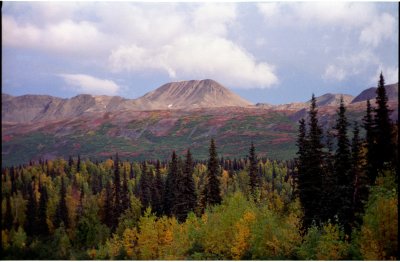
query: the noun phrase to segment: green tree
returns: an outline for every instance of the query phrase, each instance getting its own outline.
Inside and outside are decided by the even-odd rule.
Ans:
[[[183,170],[183,173],[181,177],[179,177],[180,182],[178,182],[180,186],[178,194],[179,194],[176,204],[175,208],[176,212],[175,212],[178,221],[183,222],[186,218],[189,212],[194,211],[195,207],[196,207],[197,199],[195,190],[195,186],[193,178],[193,161],[192,156],[189,149],[187,151],[186,158]]]
[[[8,195],[7,197],[6,195],[6,207],[4,217],[4,225],[3,223],[4,229],[11,230],[11,229],[13,225],[13,217],[11,207],[11,202],[10,198],[12,198]]]
[[[28,236],[32,236],[35,235],[36,231],[37,221],[37,204],[34,192],[34,185],[33,181],[30,185],[28,193],[28,200],[26,212],[25,230]]]
[[[45,236],[49,234],[49,230],[47,222],[47,208],[48,198],[47,187],[43,185],[42,187],[41,185],[39,205],[38,216],[39,221],[38,226],[38,233],[41,235]]]
[[[259,177],[257,173],[257,157],[255,153],[255,149],[254,144],[252,141],[251,146],[249,152],[249,176],[250,180],[249,181],[250,191],[254,199],[256,199],[256,192],[259,186]]]
[[[69,227],[69,217],[68,210],[66,202],[66,188],[64,180],[64,178],[62,175],[61,180],[60,199],[56,210],[55,223],[56,226],[60,226],[61,222],[63,222],[64,227],[67,228]]]
[[[220,168],[218,162],[218,157],[217,153],[214,139],[211,139],[209,150],[209,156],[207,170],[207,179],[205,188],[205,192],[202,194],[205,199],[205,205],[211,205],[220,204],[222,199],[220,193],[220,182],[218,178],[220,174]]]
[[[169,167],[166,181],[165,192],[164,206],[165,214],[169,216],[172,215],[172,211],[174,206],[176,202],[177,184],[178,168],[178,160],[175,151],[173,151],[172,154],[171,158],[171,162],[169,163]]]
[[[158,216],[161,216],[164,212],[163,202],[164,196],[164,183],[162,177],[161,178],[160,162],[161,161],[157,160],[155,174],[154,188],[153,193],[153,198],[152,196],[154,210]]]
[[[152,174],[150,174],[151,170],[148,170],[147,166],[146,161],[144,161],[142,167],[142,174],[140,178],[139,185],[139,197],[143,206],[143,210],[144,209],[150,206],[152,202]]]
[[[316,105],[316,99],[313,93],[312,97],[310,109],[308,113],[309,119],[308,125],[309,127],[308,132],[305,137],[305,148],[301,149],[304,155],[303,161],[303,165],[299,171],[298,180],[299,195],[304,210],[303,225],[305,229],[309,227],[314,220],[318,224],[321,220],[321,213],[322,181],[324,170],[323,171],[324,164],[323,157],[322,130],[318,122],[318,111]]]
[[[387,104],[388,98],[386,92],[385,86],[385,81],[383,76],[381,72],[376,93],[376,102],[377,106],[374,111],[375,111],[374,124],[376,135],[376,144],[375,148],[377,164],[377,169],[381,169],[384,167],[384,163],[390,163],[393,159],[393,147],[391,139],[392,137],[392,126],[390,118],[391,109],[390,111]]]
[[[348,123],[346,115],[346,109],[343,100],[341,96],[339,109],[337,113],[338,114],[335,128],[337,132],[337,149],[334,156],[335,160],[334,166],[337,183],[334,199],[338,208],[337,212],[340,222],[343,223],[346,233],[350,235],[351,231],[351,225],[354,216],[352,207],[353,191],[354,193],[353,185],[354,181],[351,170],[351,158],[350,143],[347,135]]]
[[[370,184],[374,184],[377,174],[376,168],[375,145],[375,139],[376,135],[375,132],[374,121],[372,113],[373,109],[372,108],[369,100],[367,100],[367,103],[366,114],[363,118],[363,126],[366,131],[366,150],[367,148],[366,157],[366,170],[369,181]]]

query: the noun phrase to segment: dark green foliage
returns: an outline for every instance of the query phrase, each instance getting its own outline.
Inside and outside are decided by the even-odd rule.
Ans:
[[[165,190],[164,197],[165,195],[164,202],[164,206],[165,214],[169,216],[172,215],[172,210],[176,202],[177,183],[178,169],[178,160],[175,151],[173,151],[171,158],[171,162],[169,163],[169,167],[166,181]]]
[[[320,212],[321,208],[322,186],[322,179],[324,174],[323,165],[324,167],[323,157],[322,130],[319,124],[317,115],[318,111],[316,107],[316,100],[314,95],[312,95],[310,110],[308,113],[309,117],[308,127],[308,132],[305,137],[303,145],[305,147],[300,150],[305,153],[304,155],[298,176],[298,182],[299,194],[304,210],[303,227],[308,228],[312,223],[312,221],[319,223],[321,219],[321,214]],[[303,138],[299,138],[300,141]]]
[[[354,179],[354,189],[352,203],[353,201],[353,207],[355,215],[355,221],[361,224],[361,218],[364,211],[364,206],[368,198],[368,178],[364,169],[363,162],[363,156],[361,151],[362,145],[359,135],[359,128],[357,122],[354,123],[352,146],[351,144],[352,151],[351,149],[352,160],[351,158],[352,165],[352,169],[351,171],[353,175]]]
[[[64,227],[67,228],[69,227],[69,222],[68,211],[66,203],[66,188],[64,180],[64,178],[62,175],[61,180],[60,199],[56,210],[55,219],[55,224],[58,228],[63,222]]]
[[[220,204],[222,199],[220,193],[220,182],[218,178],[221,172],[219,166],[218,162],[218,158],[215,144],[214,139],[211,139],[209,150],[209,156],[207,168],[207,180],[205,188],[203,195],[205,201],[204,202],[206,206]]]
[[[106,224],[109,228],[113,228],[117,225],[113,224],[115,223],[114,217],[114,213],[113,202],[114,204],[113,197],[113,193],[112,186],[110,181],[108,181],[106,185],[105,192],[105,199],[103,215],[104,214],[103,220],[105,225]]]
[[[337,113],[338,115],[335,128],[337,132],[337,149],[334,158],[335,159],[334,166],[334,173],[337,180],[337,185],[335,188],[335,195],[334,200],[338,206],[337,215],[338,213],[339,221],[344,225],[346,234],[350,234],[351,230],[351,224],[353,220],[352,197],[354,189],[353,186],[354,181],[353,174],[351,171],[351,158],[350,143],[347,135],[348,123],[346,115],[346,109],[343,101],[343,97],[341,97],[339,109]]]
[[[196,205],[197,199],[195,191],[195,186],[193,178],[193,161],[192,156],[189,149],[187,151],[186,159],[183,170],[178,172],[178,186],[177,197],[175,205],[173,209],[177,218],[180,222],[184,222],[189,212],[194,211]]]
[[[6,199],[6,205],[4,217],[4,221],[3,228],[9,230],[12,228],[13,224],[13,217],[11,209],[11,203],[10,196],[7,196]]]
[[[162,177],[161,178],[160,162],[161,161],[157,160],[155,174],[154,187],[152,199],[153,203],[153,206],[154,210],[158,216],[161,216],[164,212],[164,207],[163,203],[164,195],[164,183]]]
[[[142,169],[142,174],[139,183],[139,199],[140,199],[143,206],[144,211],[147,207],[151,206],[152,200],[152,175],[150,170],[148,170],[146,162],[143,162]]]
[[[28,236],[32,236],[32,235],[36,234],[37,218],[37,204],[34,193],[34,183],[33,181],[30,185],[28,193],[28,200],[27,204],[26,215],[25,230]]]
[[[250,182],[249,180],[250,191],[253,197],[255,198],[255,195],[257,190],[259,186],[259,177],[257,173],[257,158],[255,152],[255,148],[253,143],[252,141],[251,146],[249,152],[249,172]]]
[[[375,144],[375,139],[376,135],[375,132],[374,121],[372,113],[373,109],[372,110],[370,102],[371,101],[367,100],[366,114],[363,119],[363,126],[366,131],[366,147],[367,151],[366,156],[366,170],[369,181],[372,185],[374,183],[377,175],[376,169]]]
[[[391,112],[388,108],[387,101],[388,103],[388,98],[386,94],[386,90],[384,86],[385,82],[381,72],[376,92],[377,96],[376,101],[377,106],[374,111],[375,115],[374,120],[374,124],[376,136],[376,144],[375,148],[376,158],[376,168],[380,170],[383,168],[385,163],[390,163],[393,159],[393,155],[392,134],[392,126],[390,118],[390,114]]]
[[[44,185],[40,187],[40,197],[39,204],[38,217],[39,221],[38,226],[38,233],[43,236],[45,236],[49,234],[49,231],[47,221],[47,208],[48,198],[48,194],[46,186],[45,187]]]
[[[124,169],[123,177],[122,190],[121,201],[121,205],[122,213],[126,211],[129,207],[130,203],[130,196],[128,186],[128,180],[126,172],[126,169]]]
[[[115,158],[114,165],[114,200],[115,202],[113,206],[114,208],[114,224],[117,224],[118,217],[120,216],[123,211],[122,209],[121,200],[121,183],[119,165],[119,160],[118,153],[117,153]]]
[[[81,169],[81,163],[80,154],[78,154],[77,167],[77,172],[79,173]]]

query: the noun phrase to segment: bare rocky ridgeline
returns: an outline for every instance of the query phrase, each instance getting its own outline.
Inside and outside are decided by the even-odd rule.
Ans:
[[[262,103],[254,105],[234,93],[214,80],[207,79],[205,80],[196,80],[167,83],[137,99],[128,99],[117,96],[94,96],[85,94],[79,95],[69,99],[65,99],[44,95],[26,95],[14,97],[7,94],[2,94],[2,122],[12,122],[21,123],[56,120],[73,118],[88,114],[124,111],[175,110],[191,110],[201,108],[248,107],[254,107],[275,110],[280,110],[301,111],[309,107],[309,102],[298,102],[279,105],[273,105]],[[370,99],[374,99],[376,88],[370,88],[365,90],[355,97],[349,95],[343,94],[344,101],[346,105],[356,104]],[[328,106],[338,107],[342,94],[329,94],[331,93],[317,97],[317,104],[319,107]],[[386,85],[389,101],[397,101],[398,97],[398,83],[390,85]]]

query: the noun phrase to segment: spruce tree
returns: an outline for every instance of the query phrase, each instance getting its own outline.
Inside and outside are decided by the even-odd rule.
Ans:
[[[186,218],[188,213],[195,210],[197,199],[195,191],[195,186],[193,178],[193,161],[192,156],[189,149],[187,151],[185,162],[183,169],[183,172],[177,172],[182,175],[178,176],[178,196],[175,207],[175,214],[178,220],[182,223]]]
[[[147,165],[145,160],[142,166],[142,174],[139,183],[139,198],[141,201],[144,211],[147,207],[151,206],[152,200],[152,180],[152,176],[147,169]]]
[[[77,167],[77,172],[79,173],[81,169],[81,163],[80,154],[78,154]]]
[[[11,207],[11,202],[10,198],[11,198],[8,194],[6,197],[6,206],[4,219],[4,223],[3,227],[4,229],[11,230],[11,229],[13,225],[13,217]]]
[[[62,175],[61,180],[60,198],[56,211],[55,220],[55,224],[58,228],[61,224],[61,222],[63,222],[66,229],[67,228],[69,227],[69,222],[68,211],[66,203],[66,188],[64,180],[64,178]]]
[[[348,123],[346,115],[346,109],[343,101],[343,97],[341,97],[339,109],[337,113],[338,115],[335,128],[337,132],[337,149],[334,156],[335,160],[334,166],[335,170],[335,175],[337,182],[336,193],[334,199],[338,206],[338,214],[339,220],[344,226],[346,233],[351,234],[351,224],[353,219],[352,204],[353,182],[354,180],[351,172],[351,158],[350,143],[347,134]]]
[[[119,160],[118,153],[117,153],[115,158],[114,165],[114,200],[115,202],[113,206],[114,206],[114,212],[115,220],[117,221],[122,212],[121,199],[121,183],[119,167]]]
[[[37,230],[36,231],[37,221],[37,204],[34,192],[34,182],[32,182],[29,187],[28,190],[28,199],[26,213],[25,230],[28,236],[32,236],[36,234]]]
[[[374,111],[375,111],[374,125],[376,134],[376,144],[375,148],[377,169],[380,170],[383,168],[385,163],[391,163],[393,156],[392,133],[392,126],[390,118],[391,109],[390,111],[387,104],[388,98],[386,94],[385,83],[384,77],[381,72],[376,93],[376,102],[377,106]]]
[[[220,169],[218,163],[218,158],[215,144],[214,139],[211,139],[211,141],[209,149],[209,156],[207,170],[207,178],[204,195],[205,199],[205,203],[207,206],[210,205],[220,204],[222,200],[221,198],[220,191],[220,180],[219,182]]]
[[[103,212],[104,216],[103,220],[104,224],[108,226],[110,229],[114,229],[115,227],[114,223],[115,221],[113,211],[114,213],[114,206],[113,208],[114,203],[113,198],[113,193],[112,186],[110,181],[108,181],[106,185],[105,191],[106,191],[104,202],[104,210]]]
[[[298,174],[295,179],[295,183],[299,183],[300,178],[303,182],[304,180],[303,176],[304,177],[306,170],[307,165],[306,160],[306,149],[307,145],[306,136],[306,124],[304,118],[303,118],[299,120],[299,125],[297,142],[296,143],[298,150],[296,154],[297,154],[296,164],[297,168],[297,172]],[[294,192],[298,195],[299,191]]]
[[[355,215],[355,220],[359,225],[362,221],[362,215],[364,211],[364,206],[368,198],[368,178],[364,170],[363,165],[364,165],[363,160],[362,152],[361,150],[362,146],[361,141],[359,135],[359,128],[357,122],[354,123],[352,146],[351,144],[352,151],[351,149],[352,159],[352,168],[351,173],[352,171],[354,179],[353,183],[354,185],[353,200],[352,198],[353,203],[353,207]]]
[[[123,178],[122,188],[121,203],[122,213],[126,211],[130,206],[130,199],[129,195],[128,182],[126,169],[124,169]]]
[[[316,99],[313,93],[311,101],[310,111],[308,112],[309,120],[308,124],[309,128],[305,138],[305,148],[302,150],[304,154],[302,169],[299,173],[298,182],[300,199],[304,210],[303,225],[304,228],[308,228],[314,220],[318,225],[321,221],[321,210],[322,202],[321,204],[322,190],[322,180],[324,172],[323,168],[324,166],[323,158],[322,129],[318,122],[318,111],[316,105]]]
[[[175,151],[173,151],[171,158],[171,162],[169,163],[169,167],[166,181],[165,190],[164,196],[165,196],[164,206],[165,214],[169,216],[172,215],[172,210],[175,204],[176,200],[177,185],[178,167],[178,160]]]
[[[153,202],[154,210],[158,216],[161,216],[164,212],[163,202],[164,198],[164,184],[163,180],[161,176],[161,171],[160,162],[161,161],[157,160],[156,167],[156,171],[155,178],[153,196],[152,198]]]
[[[259,186],[259,177],[257,173],[257,158],[255,152],[255,148],[253,143],[252,141],[251,146],[249,152],[249,180],[250,192],[253,198],[255,199],[256,195],[256,192]]]
[[[372,113],[373,110],[370,103],[370,100],[367,100],[367,103],[366,114],[363,118],[363,126],[366,131],[366,150],[367,148],[366,157],[366,170],[369,181],[369,184],[374,185],[377,174],[376,166],[375,147],[375,136],[376,138],[375,130],[374,121]]]
[[[39,205],[38,216],[39,221],[38,226],[38,233],[43,236],[47,236],[49,234],[49,230],[47,222],[47,211],[48,195],[46,186],[41,186],[40,195]]]

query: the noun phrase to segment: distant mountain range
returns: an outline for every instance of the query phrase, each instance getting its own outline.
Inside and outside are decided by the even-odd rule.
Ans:
[[[199,108],[232,107],[250,107],[254,105],[237,95],[225,87],[213,80],[208,79],[204,80],[196,80],[167,83],[137,99],[128,99],[117,96],[95,96],[84,94],[73,97],[69,99],[65,99],[44,95],[26,95],[14,97],[7,94],[2,94],[2,121],[23,123],[28,122],[46,121],[63,119],[80,116],[84,114],[93,112],[102,113],[129,110],[141,111],[154,110],[192,109]],[[332,94],[330,93],[317,97],[317,106],[338,106],[342,95],[346,105],[353,103],[365,101],[368,99],[374,99],[376,88],[370,88],[365,90],[355,97],[345,94]],[[302,103],[292,103],[280,105],[273,105],[262,103],[255,104],[257,107],[280,110],[300,110],[309,107],[310,101]],[[398,82],[397,84],[387,85],[386,87],[389,100],[397,100],[398,94]]]
[[[294,157],[296,151],[295,142],[297,134],[297,121],[306,115],[311,101],[278,105],[259,104],[253,105],[213,80],[193,80],[166,84],[155,90],[137,99],[127,99],[116,96],[103,96],[79,95],[69,99],[40,95],[11,96],[2,93],[2,163],[6,165],[25,163],[32,159],[44,158],[49,159],[79,154],[83,157],[100,158],[109,157],[117,151],[122,157],[140,159],[167,159],[173,149],[179,153],[190,147],[195,158],[205,159],[210,137],[216,138],[219,153],[225,157],[245,157],[249,146],[253,140],[259,155],[277,159],[289,159]],[[365,100],[375,98],[375,88],[368,88],[355,97],[343,95],[350,124],[355,120],[360,121],[365,112]],[[320,122],[326,128],[331,128],[334,123],[335,117],[341,94],[326,94],[317,98]],[[386,86],[391,109],[398,109],[398,84]],[[399,110],[393,110],[392,119],[397,119]]]

